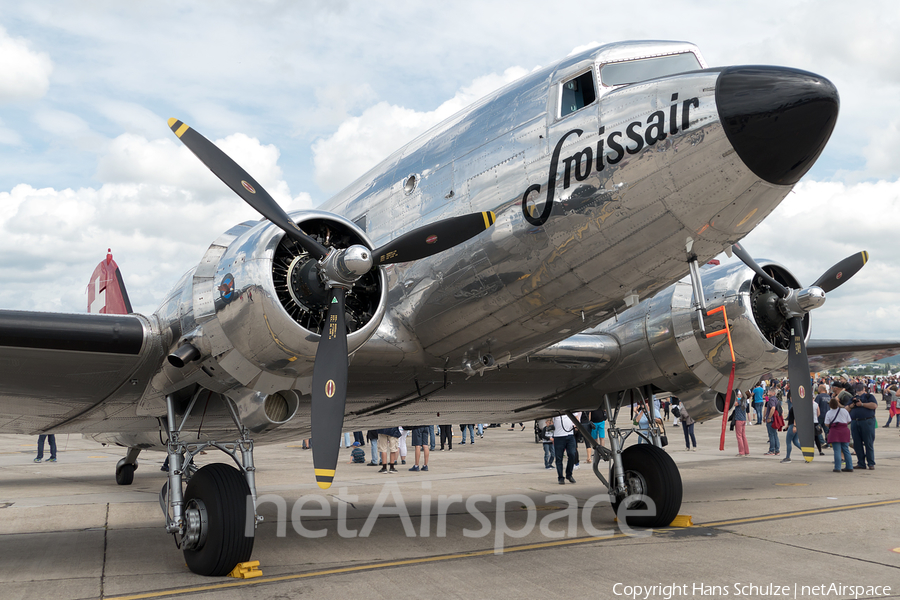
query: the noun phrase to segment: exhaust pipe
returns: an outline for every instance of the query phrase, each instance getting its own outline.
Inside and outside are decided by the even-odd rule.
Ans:
[[[167,357],[168,362],[176,368],[182,368],[189,362],[196,360],[200,357],[200,352],[196,347],[189,343],[184,343],[171,353]]]

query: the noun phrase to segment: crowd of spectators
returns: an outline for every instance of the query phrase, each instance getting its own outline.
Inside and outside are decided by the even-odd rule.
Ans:
[[[815,396],[811,398],[817,451],[822,456],[825,449],[833,449],[835,472],[851,472],[855,469],[875,470],[875,434],[878,405],[887,411],[885,427],[900,428],[900,377],[823,377],[811,382]],[[768,442],[766,456],[780,456],[782,445],[780,434],[784,433],[785,456],[780,462],[791,463],[791,447],[800,447],[789,379],[760,380],[752,389],[735,392],[730,420],[737,439],[738,457],[751,456],[746,430],[752,425],[765,425]],[[410,436],[415,458],[411,472],[428,471],[430,451],[453,451],[453,425],[427,425],[411,427],[395,427],[369,431],[364,438],[362,432],[355,432],[351,456],[353,462],[382,467],[379,473],[397,473],[396,463],[406,464],[406,438]],[[535,442],[542,444],[544,469],[556,469],[559,483],[574,482],[573,470],[580,468],[579,445],[585,444],[589,463],[591,459],[591,444],[583,440],[566,416],[535,420],[534,432]],[[674,397],[651,400],[656,421],[675,419],[673,424],[683,429],[687,451],[696,451],[695,423],[685,406]],[[602,410],[577,414],[585,428],[600,445],[605,445],[607,414]],[[460,444],[475,444],[477,438],[482,439],[486,430],[501,424],[459,424]],[[646,433],[649,421],[639,408],[632,407],[635,427]],[[370,458],[366,461],[363,438],[371,444]],[[524,423],[510,423],[510,431],[525,430]],[[649,437],[639,436],[639,441],[649,441]]]

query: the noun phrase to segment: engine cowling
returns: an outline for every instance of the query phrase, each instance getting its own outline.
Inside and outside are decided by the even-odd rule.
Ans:
[[[619,315],[617,321],[601,325],[593,334],[612,337],[619,343],[620,359],[612,366],[610,374],[594,384],[600,389],[624,389],[649,383],[678,397],[687,405],[691,416],[699,422],[722,414],[732,362],[727,336],[704,337],[698,317],[693,307],[693,292],[689,281],[681,281]],[[787,346],[790,333],[786,318],[778,311],[774,294],[753,271],[740,262],[702,269],[704,295],[709,311],[724,305],[730,327],[735,359],[734,389],[747,389],[756,384],[760,375],[783,368],[788,360]],[[759,261],[765,270],[785,286],[798,288],[798,282],[782,265],[769,261]],[[707,335],[725,327],[722,312],[705,319]],[[805,335],[809,336],[809,314],[804,319]],[[609,339],[604,337],[604,347],[609,345]]]
[[[296,391],[289,390],[268,394],[243,390],[234,390],[226,394],[235,405],[242,424],[254,433],[258,433],[271,430],[289,421],[296,414],[300,404],[300,398]]]
[[[267,221],[245,223],[231,229],[210,246],[200,264],[184,285],[180,300],[163,307],[158,316],[173,329],[173,355],[187,343],[199,350],[199,359],[183,368],[177,368],[178,360],[169,360],[175,365],[167,369],[170,382],[190,380],[198,368],[214,378],[223,381],[222,391],[230,387],[227,381],[236,381],[248,389],[267,394],[293,389],[307,394],[314,360],[327,311],[327,294],[318,279],[314,258],[276,226]],[[373,269],[347,290],[345,305],[348,352],[353,353],[374,334],[385,313],[387,284],[383,269]],[[334,214],[318,211],[306,211],[289,215],[305,232],[326,247],[345,248],[356,243],[372,248],[372,243],[357,225]]]

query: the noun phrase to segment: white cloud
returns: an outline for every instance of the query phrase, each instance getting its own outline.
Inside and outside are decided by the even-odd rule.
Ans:
[[[4,65],[0,69],[0,102],[9,102],[38,99],[44,96],[49,88],[50,76],[53,70],[53,65],[48,53],[31,51],[29,42],[25,39],[10,36],[4,28],[0,25],[0,65]]]
[[[824,272],[839,261],[862,250],[869,251],[870,259],[864,268],[842,286],[829,293],[825,305],[813,313],[814,336],[820,338],[881,339],[897,331],[893,319],[883,320],[878,315],[893,315],[897,312],[896,275],[900,270],[900,253],[896,227],[900,220],[900,179],[853,184],[809,181],[801,182],[773,213],[741,243],[753,256],[773,259],[785,265],[798,279],[801,285],[811,285]]]
[[[210,203],[197,202],[191,192],[158,185],[129,184],[107,184],[97,189],[90,188],[57,190],[50,188],[38,189],[22,184],[7,193],[0,193],[0,203],[6,208],[0,216],[0,255],[5,256],[0,271],[4,279],[18,282],[0,291],[0,303],[6,307],[84,312],[83,290],[88,276],[110,246],[123,269],[126,283],[135,305],[149,312],[192,260],[199,260],[205,246],[232,223],[240,220],[234,213],[240,213],[241,203],[221,201]],[[135,276],[144,283],[134,283]]]
[[[334,192],[345,186],[403,145],[476,100],[525,75],[527,71],[520,67],[510,67],[501,74],[492,73],[475,79],[470,85],[461,89],[451,98],[432,111],[423,112],[382,102],[368,108],[359,117],[353,117],[343,122],[332,136],[317,141],[313,144],[316,182],[322,190]]]
[[[840,114],[830,143],[823,156],[839,178],[850,182],[897,177],[899,162],[891,157],[891,151],[900,149],[891,137],[892,119],[896,119],[897,96],[900,92],[900,37],[895,34],[900,25],[900,12],[893,0],[871,0],[860,10],[847,10],[846,4],[837,1],[784,2],[782,7],[771,6],[771,10],[756,9],[759,15],[770,15],[764,24],[756,24],[751,28],[757,35],[746,37],[736,33],[733,28],[722,28],[718,44],[707,43],[705,52],[719,56],[711,65],[746,64],[748,55],[754,57],[754,64],[783,65],[812,71],[828,78],[837,86],[841,103]]]
[[[325,192],[334,192],[344,187],[399,147],[417,136],[435,122],[427,118],[428,113],[419,113],[413,110],[381,102],[363,111],[361,116],[351,118],[342,123],[332,136],[316,141],[313,145],[316,184]]]
[[[594,41],[589,43],[579,45],[572,49],[567,56],[573,56],[581,53],[592,48],[599,47],[601,43]]]
[[[0,307],[50,311],[83,312],[86,300],[83,294],[88,276],[110,247],[120,267],[135,310],[150,315],[185,270],[198,263],[208,245],[223,232],[238,222],[258,219],[259,215],[227,189],[220,196],[211,199],[190,190],[155,183],[107,183],[97,189],[91,188],[56,190],[50,188],[38,189],[22,184],[0,195],[0,254],[0,278],[9,283],[0,290]],[[302,194],[290,201],[288,208],[310,208],[309,196]]]
[[[201,191],[220,192],[224,186],[186,147],[175,139],[164,139],[148,140],[142,136],[126,132],[111,141],[105,155],[98,160],[97,177],[102,181],[114,183],[125,183],[152,182],[163,185],[182,186]]]
[[[869,144],[861,151],[866,159],[866,175],[870,177],[883,178],[895,176],[900,172],[900,120],[894,119],[884,124],[877,135],[872,135],[869,139]]]
[[[815,64],[835,77],[854,79],[857,83],[880,84],[900,84],[900,67],[895,59],[900,53],[900,40],[896,34],[900,21],[900,15],[893,0],[870,0],[864,10],[848,11],[846,5],[840,2],[803,2],[794,4],[779,14],[777,21],[772,23],[767,34],[758,40],[772,60],[781,59],[781,63],[801,66]],[[868,81],[874,74],[878,79]]]
[[[135,310],[150,314],[185,270],[199,261],[208,244],[236,223],[260,219],[259,215],[206,169],[204,165],[176,140],[149,140],[134,134],[124,134],[111,141],[98,164],[98,177],[104,182],[101,186],[70,189],[36,188],[23,184],[0,194],[0,257],[0,278],[9,283],[0,290],[0,307],[82,312],[86,301],[82,293],[89,275],[110,247],[121,268]],[[215,142],[258,180],[286,210],[310,209],[313,203],[307,193],[292,196],[278,166],[279,150],[240,133]]]
[[[127,133],[117,137],[109,144],[106,154],[99,159],[97,176],[101,181],[113,183],[149,183],[194,191],[200,197],[219,197],[227,192],[227,187],[173,135],[171,139],[146,140],[143,136]],[[281,152],[273,145],[263,145],[256,139],[241,133],[236,133],[214,143],[236,162],[255,179],[285,208],[302,208],[303,199],[293,199],[277,163]]]

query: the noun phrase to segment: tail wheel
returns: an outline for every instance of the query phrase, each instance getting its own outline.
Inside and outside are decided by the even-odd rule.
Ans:
[[[245,478],[238,470],[226,464],[214,463],[201,468],[191,478],[184,493],[185,519],[185,534],[182,539],[184,557],[191,571],[200,575],[213,576],[227,575],[238,563],[247,561],[251,556],[254,538],[244,536],[247,519],[254,516],[247,514],[247,499],[250,495],[250,490]]]
[[[683,492],[682,481],[676,464],[665,451],[650,444],[637,444],[627,448],[621,453],[628,496],[637,495],[645,496],[652,500],[656,508],[654,515],[631,515],[627,517],[627,525],[641,527],[664,527],[669,525],[677,515],[681,505]],[[646,509],[647,505],[645,501],[635,500],[628,505],[628,509]],[[618,498],[612,507],[618,515],[618,509],[624,498]]]

